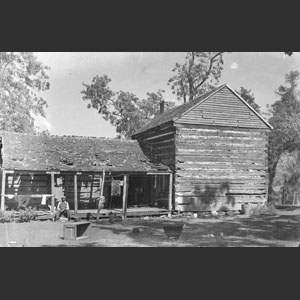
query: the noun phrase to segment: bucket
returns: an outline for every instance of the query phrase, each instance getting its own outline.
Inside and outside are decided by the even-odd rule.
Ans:
[[[179,239],[180,235],[181,235],[184,224],[180,223],[167,223],[163,225],[163,228],[164,232],[168,238],[170,238]]]

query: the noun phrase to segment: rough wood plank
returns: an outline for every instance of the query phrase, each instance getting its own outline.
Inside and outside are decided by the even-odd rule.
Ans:
[[[207,166],[189,167],[181,167],[177,166],[176,168],[176,172],[180,171],[195,172],[199,172],[201,173],[210,171],[214,171],[214,170],[218,172],[219,170],[222,172],[226,172],[226,171],[231,173],[234,172],[240,172],[242,171],[247,172],[251,172],[262,171],[267,172],[268,170],[267,166],[263,166],[257,167],[253,166],[249,167],[241,166],[242,167],[234,166],[223,166],[209,165],[205,165]]]
[[[268,187],[267,184],[261,184],[257,183],[249,184],[246,181],[241,183],[233,183],[229,181],[225,181],[221,183],[198,183],[192,184],[188,182],[180,183],[176,183],[176,192],[181,191],[205,190],[208,189],[224,189],[228,186],[230,190],[244,190],[261,189],[265,189]]]
[[[188,177],[195,176],[195,177],[202,176],[210,176],[210,175],[214,176],[221,175],[219,176],[230,175],[241,176],[245,175],[250,176],[264,176],[266,175],[266,171],[252,170],[245,170],[225,169],[204,169],[200,170],[177,170],[176,173],[179,176],[190,176]]]
[[[129,183],[128,179],[129,179],[128,175],[124,175],[123,184],[123,193],[122,206],[122,211],[123,219],[125,219],[127,218],[127,214],[128,198],[128,189]]]
[[[169,198],[168,205],[169,211],[172,211],[173,207],[173,174],[170,174],[169,177]]]
[[[174,146],[174,138],[171,139],[163,140],[159,142],[151,143],[151,147],[159,147],[170,146]]]
[[[248,153],[243,153],[243,152],[238,155],[235,152],[235,155],[228,155],[224,156],[224,153],[201,152],[199,150],[200,154],[192,153],[181,155],[177,154],[176,157],[176,162],[179,163],[189,163],[193,164],[200,163],[209,163],[213,162],[220,163],[229,163],[227,164],[236,163],[240,163],[251,164],[255,163],[259,164],[263,164],[265,165],[268,161],[266,156],[263,157],[259,156],[255,157],[254,155],[245,155]]]
[[[230,114],[228,112],[227,114],[223,113],[218,113],[214,112],[214,113],[206,111],[202,113],[198,112],[190,113],[188,121],[202,122],[201,123],[206,120],[215,120],[216,123],[219,123],[221,121],[236,122],[247,123],[251,123],[255,124],[260,125],[260,121],[255,119],[256,117],[245,114],[244,115],[238,110],[232,110]]]
[[[5,211],[5,196],[4,196],[6,193],[5,189],[6,177],[6,172],[4,169],[2,172],[1,190],[1,210],[4,211]]]
[[[185,184],[187,183],[192,185],[197,184],[221,184],[225,182],[230,182],[231,184],[235,183],[236,184],[246,183],[251,184],[259,184],[259,183],[263,184],[267,184],[268,180],[267,176],[263,177],[259,176],[258,178],[252,178],[248,176],[247,175],[247,179],[238,177],[229,179],[228,177],[222,178],[223,177],[219,177],[199,178],[188,178],[175,176],[176,180],[176,184]]]
[[[173,146],[159,147],[155,147],[153,150],[154,153],[157,154],[175,153],[175,149],[174,144]]]
[[[255,149],[247,148],[248,149],[242,148],[235,148],[235,149],[229,146],[227,148],[225,147],[217,147],[211,148],[213,147],[199,148],[187,148],[185,149],[176,147],[176,153],[183,155],[195,154],[196,152],[200,153],[197,155],[202,155],[206,154],[207,155],[224,155],[228,154],[232,155],[247,154],[251,155],[256,154],[254,155],[258,154],[266,156],[268,151],[264,151],[260,149],[259,150]]]
[[[177,163],[177,168],[182,170],[187,169],[196,169],[201,168],[199,169],[206,168],[219,168],[223,169],[227,168],[242,169],[267,169],[267,164],[265,163],[258,163],[254,162],[246,163],[238,161],[226,162],[214,162],[202,161],[200,162],[196,161],[194,162],[183,162]]]
[[[156,126],[158,127],[151,128],[143,132],[133,135],[134,139],[142,139],[154,133],[154,134],[159,130],[165,130],[169,128],[173,128],[173,121],[171,121],[166,123]]]
[[[202,203],[210,204],[213,203],[223,203],[223,204],[227,203],[227,204],[239,202],[254,202],[265,201],[266,199],[265,195],[260,195],[254,196],[248,195],[234,196],[228,195],[230,196],[216,195],[211,195],[211,197],[205,196],[199,197],[201,196],[185,196],[187,197],[180,196],[176,196],[176,197],[175,201],[176,205],[198,205]]]
[[[241,151],[234,153],[219,151],[214,152],[204,151],[199,150],[198,153],[193,152],[189,153],[188,152],[184,153],[177,153],[176,157],[176,161],[179,162],[184,162],[191,161],[189,162],[204,161],[211,162],[215,161],[228,162],[238,161],[243,162],[243,161],[248,162],[258,162],[263,163],[267,162],[267,156],[266,154],[262,155],[259,155],[260,153]]]
[[[216,194],[220,196],[234,196],[247,195],[251,196],[256,195],[266,195],[266,188],[260,189],[245,189],[237,190],[228,188],[228,189],[217,188],[213,188],[209,187],[209,188],[200,189],[189,191],[183,191],[179,192],[176,188],[176,194],[175,192],[176,197],[204,197],[202,196],[210,193],[215,194]]]
[[[170,152],[168,153],[153,153],[153,157],[154,156],[159,159],[162,160],[166,159],[167,160],[171,158],[174,158],[174,162],[175,160],[175,152]]]
[[[171,133],[167,133],[162,135],[153,136],[155,137],[145,139],[145,141],[151,144],[161,142],[167,140],[165,139],[170,140],[174,139],[174,134],[173,132],[169,132]]]
[[[51,198],[51,212],[54,213],[55,209],[55,196],[54,198],[55,190],[55,175],[52,171],[51,176],[51,193],[53,196]]]
[[[254,142],[267,144],[268,140],[267,138],[260,136],[238,136],[230,135],[226,136],[218,135],[201,135],[197,134],[190,132],[192,133],[186,134],[188,133],[181,133],[176,136],[176,141],[180,143],[181,140],[191,142],[189,143],[194,143],[201,142],[199,143],[208,142],[222,142],[222,141],[226,143],[250,143],[248,142],[254,143]]]
[[[216,119],[214,122],[213,118],[211,121],[205,121],[205,119],[202,119],[200,124],[205,125],[209,125],[222,126],[226,127],[226,126],[230,127],[243,128],[255,129],[262,128],[263,130],[264,126],[259,124],[259,125],[251,123],[249,124],[247,124],[240,122],[238,125],[237,122],[230,121],[232,122],[222,121],[223,122],[219,121],[217,123]],[[195,121],[197,120],[186,120],[185,123],[187,124],[191,124],[191,125],[195,124]]]
[[[171,133],[174,133],[174,127],[170,126],[156,131],[152,130],[152,132],[150,132],[146,135],[143,135],[144,139],[146,140],[153,139],[151,138],[155,137]]]
[[[219,202],[212,204],[207,203],[209,204],[202,203],[195,205],[178,205],[174,208],[179,211],[184,212],[193,212],[212,211],[217,211],[225,207],[231,210],[241,210],[243,204],[247,203],[248,202],[244,202],[226,203]],[[259,200],[261,201],[251,202],[251,204],[262,204],[266,202],[266,200]]]
[[[194,144],[190,144],[186,143],[185,145],[181,144],[176,146],[176,152],[180,154],[197,152],[197,151],[201,150],[201,152],[209,151],[213,153],[213,150],[217,150],[218,152],[222,151],[232,153],[260,153],[264,155],[267,155],[267,148],[266,146],[248,145],[238,144],[240,145],[231,144],[217,143],[209,144],[205,143],[196,145]],[[171,151],[169,149],[167,150],[166,148],[166,151]]]
[[[74,174],[74,186],[73,184],[74,188],[74,213],[77,214],[78,212],[78,200],[77,185],[78,187],[77,182],[77,174]]]
[[[245,180],[258,182],[262,181],[264,182],[268,179],[267,175],[262,176],[246,175],[231,175],[233,174],[223,176],[219,175],[199,176],[187,176],[189,175],[184,176],[180,176],[176,173],[176,179],[177,181],[181,179],[187,181],[193,181],[191,180],[198,181],[196,180],[203,182],[207,180],[218,182],[230,181],[230,182],[234,180],[240,180],[247,181]]]
[[[226,134],[230,133],[230,135],[234,135],[238,136],[240,135],[244,136],[249,135],[263,135],[268,136],[271,130],[267,129],[254,129],[244,128],[242,129],[234,127],[230,128],[231,127],[213,126],[209,125],[209,126],[205,125],[195,124],[190,124],[176,123],[175,125],[176,129],[176,133],[194,131],[192,132],[197,132],[203,134],[207,133],[210,134],[214,134],[219,133],[223,135]]]
[[[258,137],[254,138],[248,137],[233,137],[211,136],[203,136],[190,134],[190,135],[183,134],[176,136],[176,144],[185,144],[185,143],[198,145],[209,144],[213,144],[217,143],[229,145],[227,144],[238,144],[236,145],[243,144],[250,144],[248,143],[258,146],[264,146],[268,145],[268,140],[264,138],[260,138]]]
[[[200,135],[195,135],[193,133],[189,134],[178,134],[176,137],[176,142],[177,144],[182,142],[182,143],[186,142],[194,144],[201,144],[205,142],[210,143],[218,142],[219,143],[249,143],[261,144],[265,144],[265,146],[268,142],[267,138],[261,137],[248,137],[250,136],[242,137],[228,136],[212,135],[208,135],[204,136]]]

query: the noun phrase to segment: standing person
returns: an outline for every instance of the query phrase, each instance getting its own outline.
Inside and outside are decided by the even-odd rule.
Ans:
[[[70,210],[68,202],[66,201],[66,197],[64,196],[62,196],[60,201],[57,206],[57,210],[55,216],[55,220],[57,220],[63,215],[65,217],[70,221]]]

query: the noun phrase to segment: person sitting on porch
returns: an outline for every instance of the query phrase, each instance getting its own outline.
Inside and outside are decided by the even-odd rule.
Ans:
[[[55,216],[55,220],[57,220],[62,216],[66,217],[70,222],[70,210],[68,202],[67,203],[66,198],[67,197],[63,196],[61,197],[61,201],[58,203],[56,212]]]

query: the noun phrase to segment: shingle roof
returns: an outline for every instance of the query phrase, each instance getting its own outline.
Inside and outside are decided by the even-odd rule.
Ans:
[[[8,170],[20,170],[43,171],[51,170],[70,171],[88,171],[93,172],[102,171],[103,169],[118,172],[143,172],[165,170],[169,170],[165,166],[152,164],[141,150],[137,141],[86,137],[63,136],[46,136],[25,134],[9,132],[0,132],[0,136],[2,140],[3,147],[2,151],[3,155],[3,164],[2,168]]]
[[[169,110],[158,116],[151,121],[142,128],[135,133],[132,137],[133,139],[137,135],[148,130],[156,127],[171,121],[179,117],[194,106],[216,92],[222,89],[225,85],[222,86],[217,88],[205,94],[204,94],[197,98],[193,99],[193,100]]]

